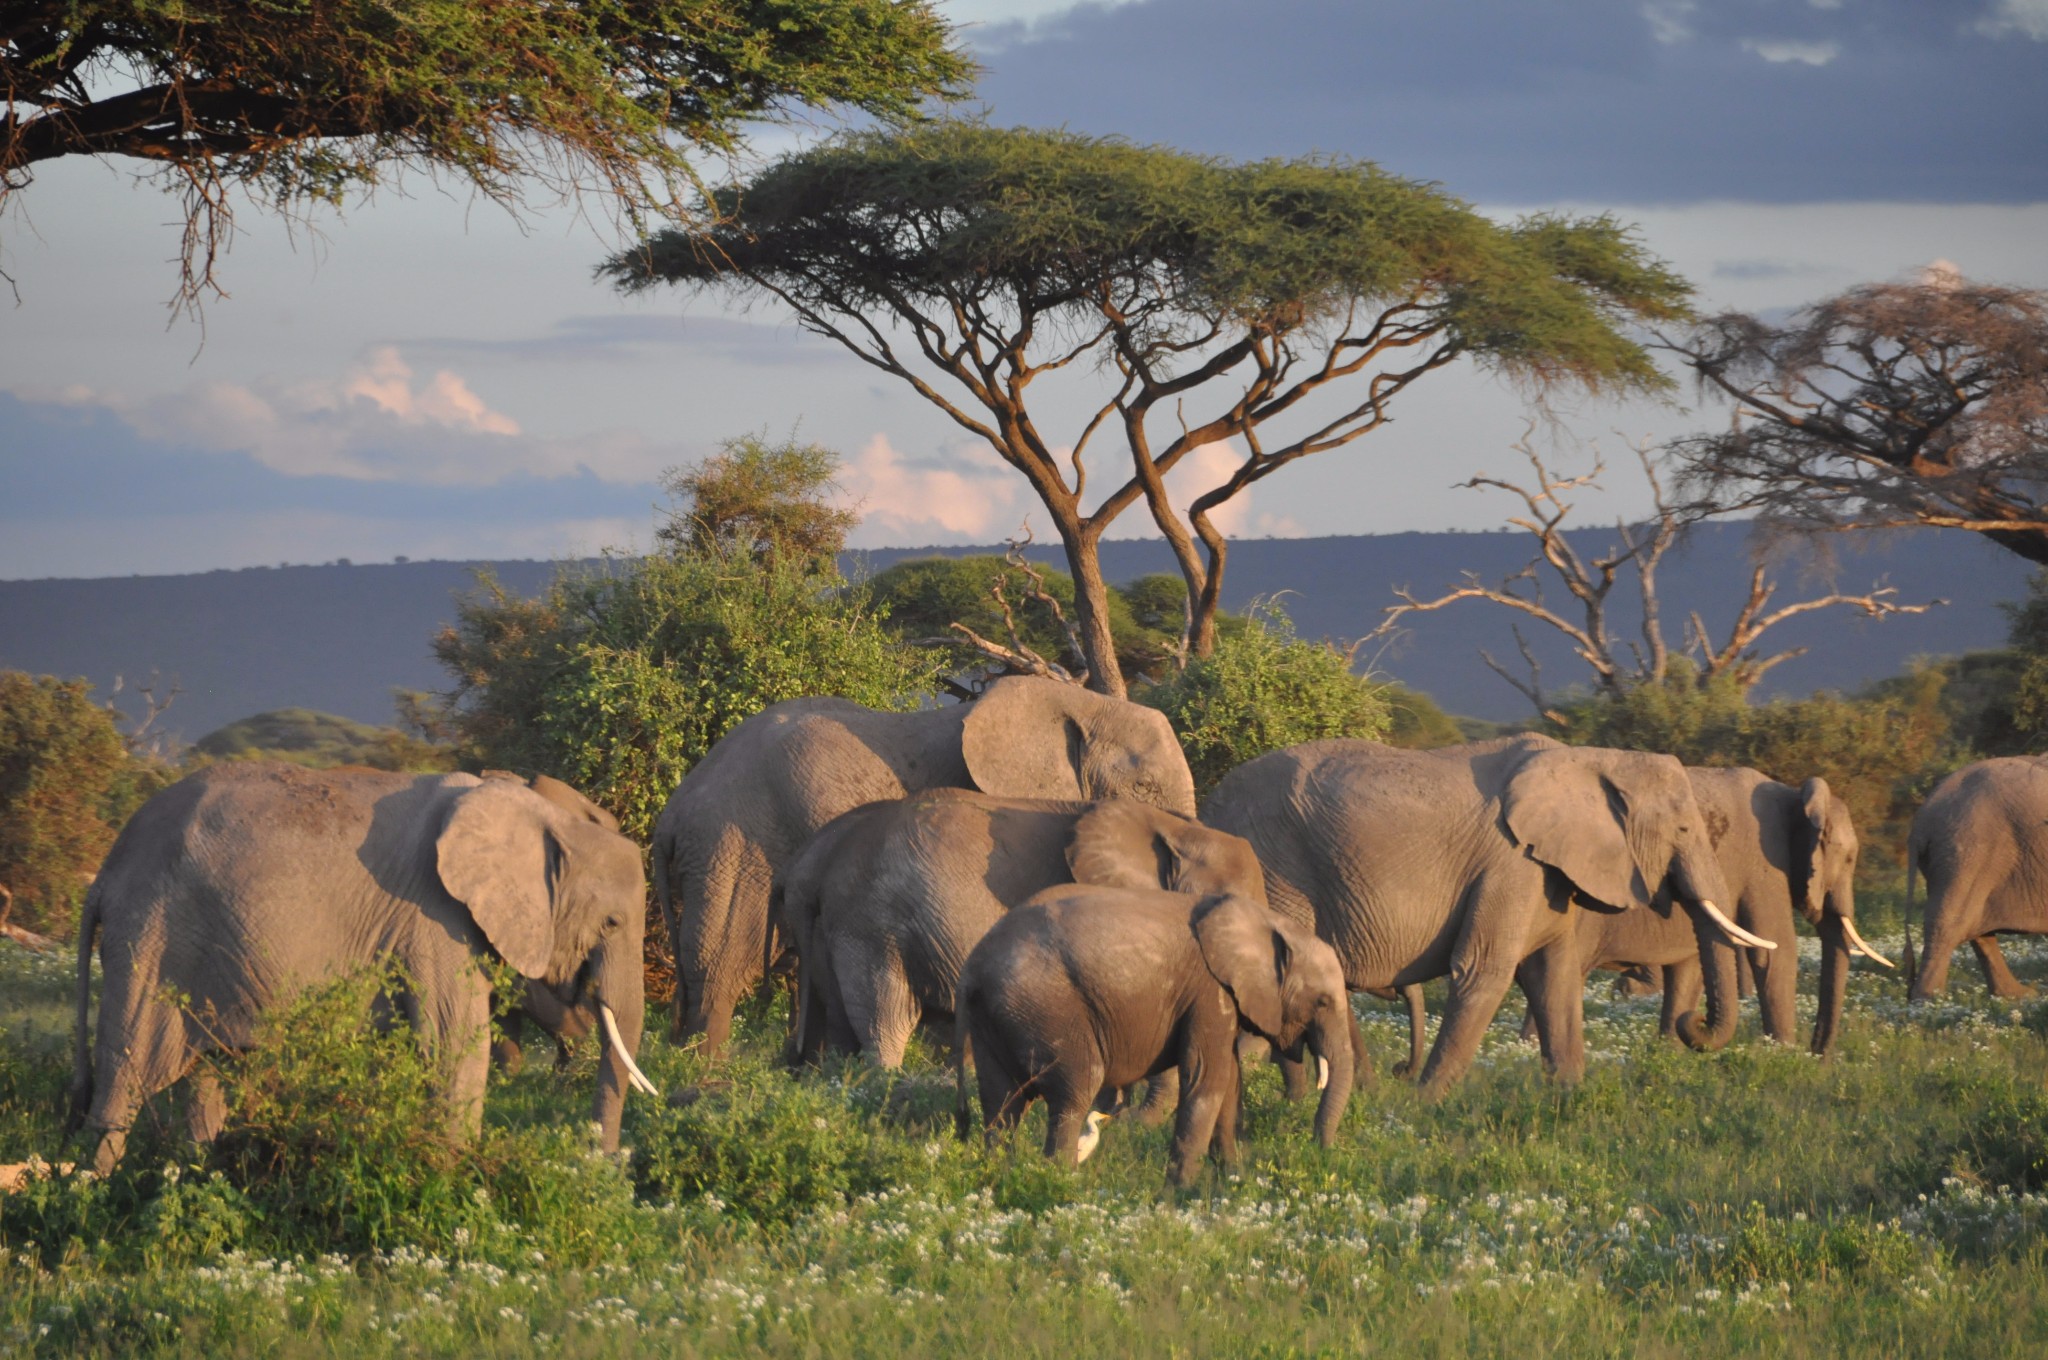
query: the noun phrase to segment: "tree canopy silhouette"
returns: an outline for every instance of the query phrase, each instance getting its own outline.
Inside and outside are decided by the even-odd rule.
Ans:
[[[1402,391],[1464,356],[1531,384],[1639,391],[1668,384],[1627,326],[1685,317],[1689,288],[1612,218],[1538,216],[1498,225],[1436,186],[1388,174],[1370,163],[1322,157],[1237,163],[1110,138],[949,120],[912,128],[848,133],[788,156],[715,196],[718,223],[706,237],[666,230],[601,266],[626,291],[666,284],[781,299],[805,326],[908,385],[1024,475],[1051,518],[1076,586],[1076,621],[1092,688],[1124,692],[1096,545],[1115,518],[1142,501],[1172,548],[1190,599],[1189,654],[1211,650],[1228,545],[1214,513],[1258,482],[1302,458],[1340,448],[1383,426]],[[1228,448],[1232,469],[1176,507],[1164,479],[1198,449]],[[1058,373],[1066,386],[1094,384],[1074,429],[1053,431],[1042,380]],[[1089,486],[1089,443],[1102,433],[1125,446],[1107,485]]]

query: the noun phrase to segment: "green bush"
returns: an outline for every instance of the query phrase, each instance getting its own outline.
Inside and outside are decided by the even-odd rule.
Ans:
[[[299,708],[289,708],[256,714],[210,732],[192,744],[193,755],[212,759],[273,760],[315,768],[355,765],[394,771],[440,771],[454,768],[454,747],[421,740],[393,727],[377,727],[331,714]]]
[[[1272,750],[1322,738],[1381,738],[1389,728],[1389,705],[1380,687],[1351,673],[1348,654],[1328,644],[1299,639],[1282,608],[1268,602],[1249,611],[1242,627],[1220,631],[1212,656],[1191,660],[1181,672],[1132,696],[1166,714],[1186,752],[1198,796],[1204,796],[1235,766]]]
[[[74,927],[85,888],[128,814],[165,781],[157,768],[130,755],[111,710],[92,701],[87,682],[0,671],[0,885],[12,892],[11,921],[45,934],[68,935]],[[10,919],[10,906],[0,897],[0,923]]]
[[[483,595],[459,605],[458,622],[436,638],[435,653],[456,678],[452,719],[474,763],[561,778],[613,812],[629,835],[645,842],[663,804],[686,772],[734,725],[772,703],[806,695],[838,695],[878,709],[907,709],[923,702],[936,685],[937,659],[901,646],[883,630],[879,613],[841,579],[779,556],[693,554],[610,560],[602,571],[563,573],[540,600],[513,599],[487,577]]]

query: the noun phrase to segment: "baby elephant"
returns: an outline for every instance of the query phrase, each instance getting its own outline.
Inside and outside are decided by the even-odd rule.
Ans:
[[[1099,1094],[1178,1067],[1181,1087],[1169,1179],[1184,1185],[1213,1141],[1223,1163],[1234,1164],[1239,1081],[1236,1046],[1240,1033],[1256,1034],[1281,1051],[1297,1051],[1304,1041],[1328,1075],[1316,1120],[1318,1140],[1329,1146],[1352,1089],[1351,1027],[1342,970],[1331,946],[1241,896],[1200,897],[1156,890],[1070,885],[1045,890],[995,923],[966,959],[957,990],[958,1123],[964,1137],[968,1119],[965,1062],[976,1062],[985,1129],[991,1137],[1014,1126],[1032,1099],[1043,1096],[1049,1111],[1045,1154],[1076,1166]]]

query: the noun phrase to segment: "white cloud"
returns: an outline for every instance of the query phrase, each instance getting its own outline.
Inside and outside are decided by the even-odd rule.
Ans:
[[[246,453],[267,467],[290,476],[328,476],[356,480],[487,486],[517,476],[564,477],[586,470],[606,482],[647,482],[681,459],[677,449],[658,445],[637,431],[616,429],[567,438],[528,436],[515,419],[490,407],[459,374],[443,368],[421,379],[394,346],[378,346],[335,378],[290,383],[209,381],[138,400],[71,385],[60,396],[69,405],[104,405],[151,442],[175,442],[206,450]]]
[[[1999,38],[2015,31],[2036,41],[2048,42],[2048,0],[1997,0],[1989,14],[1977,21],[1974,26],[1977,32]]]
[[[1812,42],[1789,40],[1745,39],[1742,43],[1743,48],[1774,64],[1799,63],[1815,67],[1826,66],[1840,54],[1840,45],[1834,41]]]
[[[1695,0],[1645,0],[1641,10],[1656,41],[1665,45],[1676,45],[1694,37],[1691,18],[1696,6]]]
[[[1000,461],[993,452],[970,444],[950,448],[941,460],[912,459],[899,451],[879,432],[843,465],[837,479],[862,516],[862,526],[855,536],[859,546],[1000,542],[1016,529],[1026,510],[1037,506],[1021,476]]]

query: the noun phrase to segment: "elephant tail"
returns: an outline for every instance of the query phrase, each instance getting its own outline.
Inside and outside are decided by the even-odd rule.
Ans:
[[[87,892],[78,927],[76,962],[77,972],[75,1002],[73,1059],[73,1073],[67,1096],[66,1128],[74,1134],[82,1125],[91,1104],[93,1078],[89,1015],[91,996],[91,964],[101,918],[100,898],[102,878],[95,881]]]
[[[1903,955],[1903,970],[1905,987],[1910,998],[1917,976],[1917,967],[1914,953],[1912,928],[1917,858],[1916,849],[1909,840],[1906,870],[1905,903],[1903,908],[1902,933],[1904,938]]]

